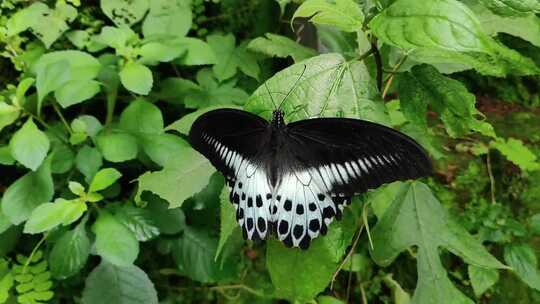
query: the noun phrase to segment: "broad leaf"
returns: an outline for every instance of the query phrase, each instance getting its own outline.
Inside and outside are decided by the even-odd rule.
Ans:
[[[506,263],[510,266],[520,279],[532,288],[540,291],[540,272],[538,269],[538,262],[534,250],[529,246],[525,244],[510,244],[505,246],[504,251],[504,258]]]
[[[269,119],[273,109],[279,104],[283,102],[282,108],[286,114],[286,120],[291,121],[315,117],[351,117],[386,123],[388,119],[384,112],[384,103],[374,101],[378,95],[378,91],[365,65],[361,62],[354,61],[348,62],[342,55],[333,53],[317,56],[293,65],[277,73],[254,92],[246,104],[245,109]],[[283,100],[286,95],[287,99]]]
[[[72,230],[64,232],[54,245],[51,251],[48,259],[52,275],[56,278],[63,279],[70,277],[78,273],[86,264],[90,251],[90,241],[87,235],[85,226],[86,222],[83,220],[77,227]]]
[[[293,22],[296,17],[303,17],[310,18],[309,20],[317,24],[334,26],[346,32],[355,32],[361,29],[362,24],[364,17],[362,10],[359,4],[352,0],[335,0],[333,3],[326,0],[309,0],[302,3],[302,5],[296,10],[292,18]]]
[[[356,228],[354,216],[349,212],[345,211],[342,221],[332,223],[328,229],[328,235],[314,239],[309,249],[304,251],[297,248],[287,248],[280,241],[273,239],[268,241],[267,245],[266,260],[267,266],[272,282],[276,289],[276,296],[303,303],[308,302],[327,287],[334,273],[337,269],[351,241]]]
[[[503,16],[507,16],[511,17],[520,16],[532,15],[537,12],[540,12],[540,2],[537,0],[480,0],[480,2],[490,9],[496,14]]]
[[[172,41],[160,42],[149,42],[141,46],[138,53],[141,55],[140,63],[149,64],[155,65],[159,62],[168,62],[178,57],[186,52],[186,49],[183,47],[181,42],[176,41]]]
[[[202,40],[190,37],[184,37],[179,39],[183,44],[186,48],[186,54],[177,60],[177,62],[183,65],[201,65],[214,64],[218,62],[218,59],[209,44]]]
[[[404,187],[391,205],[380,219],[372,230],[373,248],[371,255],[374,261],[381,266],[386,266],[392,263],[401,252],[413,246],[417,246],[417,259],[418,279],[411,303],[473,303],[463,294],[451,283],[441,262],[439,255],[440,248],[444,248],[461,257],[469,264],[486,268],[502,268],[506,267],[488,253],[481,243],[468,234],[466,230],[451,218],[433,195],[427,186],[419,182],[413,182]]]
[[[59,104],[64,108],[66,108],[72,105],[77,104],[85,100],[89,99],[95,95],[100,92],[100,83],[96,81],[92,80],[74,80],[67,82],[55,91],[55,97]]]
[[[165,36],[182,37],[186,35],[191,27],[192,23],[192,15],[189,1],[181,0],[152,0],[150,3],[150,12],[143,22],[142,31],[146,38],[158,36]]]
[[[248,94],[240,88],[235,87],[236,81],[233,79],[222,83],[218,83],[209,69],[200,69],[196,76],[200,86],[190,90],[186,95],[184,103],[189,108],[202,108],[217,105],[239,105],[244,103],[248,99]]]
[[[101,8],[104,14],[108,17],[118,26],[129,26],[141,20],[144,16],[149,6],[149,0],[101,0],[100,3]]]
[[[140,139],[143,146],[143,150],[149,158],[157,164],[163,167],[168,163],[178,158],[178,153],[184,148],[189,146],[188,142],[176,135],[163,133],[158,135],[145,135]]]
[[[113,168],[106,168],[102,169],[96,173],[92,180],[89,187],[89,192],[95,192],[103,190],[110,186],[119,179],[123,175],[119,171]]]
[[[104,303],[127,304],[157,304],[158,300],[157,293],[153,284],[146,273],[136,266],[132,265],[123,267],[116,266],[103,260],[90,274],[87,278],[82,296],[82,304],[100,304]]]
[[[151,103],[142,99],[138,99],[130,103],[128,107],[124,110],[120,116],[120,120],[119,127],[124,130],[140,134],[156,135],[162,133],[164,125],[162,113],[158,107]]]
[[[112,215],[106,211],[101,211],[91,230],[96,234],[95,247],[97,254],[110,263],[122,267],[131,266],[137,257],[139,252],[139,243],[132,232]]]
[[[2,213],[6,215],[12,223],[17,225],[27,219],[35,208],[41,204],[48,202],[52,199],[54,193],[53,182],[50,169],[50,157],[43,162],[36,172],[29,172],[10,185],[2,197]]]
[[[138,241],[144,242],[154,238],[160,234],[160,230],[156,225],[148,209],[135,207],[130,205],[125,205],[119,208],[115,214],[115,217],[134,234]]]
[[[260,71],[258,64],[254,56],[247,51],[246,51],[245,47],[236,47],[235,37],[231,34],[223,35],[214,34],[207,37],[207,41],[212,48],[219,60],[212,68],[213,71],[219,81],[222,81],[235,75],[238,68],[247,75],[257,79]]]
[[[135,62],[128,62],[122,69],[119,74],[121,83],[127,89],[132,92],[143,95],[147,95],[150,91],[152,87],[153,83],[153,79],[151,70],[147,67],[139,63]]]
[[[137,156],[138,151],[138,147],[136,138],[130,134],[124,133],[116,133],[106,132],[100,134],[97,138],[97,144],[102,154],[104,159],[113,162],[122,162],[133,159]]]
[[[291,56],[295,62],[298,62],[313,56],[317,55],[317,52],[313,49],[305,47],[298,43],[287,37],[270,33],[266,33],[264,37],[258,37],[249,42],[248,49],[257,52],[262,53],[268,56],[284,58]]]
[[[525,146],[521,140],[513,138],[510,138],[506,140],[498,138],[497,140],[491,141],[490,146],[498,150],[509,160],[518,166],[523,170],[533,171],[540,169],[540,162],[537,161],[536,155]]]
[[[175,234],[183,230],[186,226],[185,221],[185,216],[181,208],[174,208],[172,209],[168,208],[168,203],[155,195],[151,195],[151,196],[148,200],[148,204],[146,208],[148,211],[148,216],[159,230],[163,234]]]
[[[483,293],[495,284],[499,279],[499,273],[497,269],[484,268],[476,266],[470,265],[468,267],[468,274],[476,297],[480,297]]]
[[[11,125],[12,123],[16,121],[20,114],[20,109],[12,105],[6,103],[2,101],[0,101],[0,131],[5,127]]]
[[[26,167],[34,171],[42,164],[50,147],[50,142],[45,133],[39,130],[31,118],[29,118],[25,124],[12,136],[9,145],[12,157]]]
[[[146,172],[138,178],[139,187],[137,191],[136,200],[141,200],[141,193],[144,191],[150,191],[168,201],[171,208],[178,207],[188,198],[201,191],[207,185],[211,175],[213,174],[215,170],[206,158],[191,148],[185,148],[178,152],[178,159],[173,162],[168,163],[162,171],[150,172]]]
[[[87,146],[83,146],[78,152],[76,159],[76,166],[79,171],[84,175],[86,180],[89,182],[102,165],[103,161],[102,162],[102,157],[98,149]]]
[[[55,227],[61,224],[65,226],[70,224],[79,219],[87,209],[86,203],[78,199],[72,200],[67,200],[60,198],[53,203],[47,203],[39,205],[38,207],[34,209],[24,227],[24,233],[35,234],[50,230]]]

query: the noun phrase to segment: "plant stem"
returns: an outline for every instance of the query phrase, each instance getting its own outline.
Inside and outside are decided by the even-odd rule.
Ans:
[[[493,175],[491,164],[491,159],[489,150],[488,149],[486,160],[488,174],[490,182],[490,184],[491,200],[492,204],[496,204],[496,197],[495,192],[496,192],[494,176]]]
[[[354,253],[355,249],[363,230],[365,226],[363,222],[358,230],[351,246],[351,248],[337,269],[334,273],[331,280],[330,289],[333,290],[333,286],[338,274],[344,266],[347,261],[352,255]]]
[[[48,232],[46,233],[44,233],[42,237],[33,249],[30,255],[23,266],[22,274],[25,274],[26,270],[32,259],[35,254],[39,248],[48,236]]]
[[[67,121],[64,117],[56,102],[52,102],[52,105],[55,111],[61,120],[64,126],[70,135],[73,133],[73,132]]]
[[[388,78],[386,82],[386,84],[382,94],[382,95],[383,100],[386,96],[392,84],[397,71],[403,64],[406,60],[408,56],[409,55],[404,55],[400,60],[395,66],[392,70],[391,74]]]
[[[377,83],[377,87],[380,91],[382,87],[382,77],[383,75],[382,70],[383,68],[382,61],[380,53],[378,49],[376,40],[372,40],[371,43],[371,49],[370,49],[373,53],[376,66],[377,73],[376,78]]]

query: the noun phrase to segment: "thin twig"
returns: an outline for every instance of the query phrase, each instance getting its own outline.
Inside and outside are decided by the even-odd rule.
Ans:
[[[387,78],[385,87],[382,94],[382,95],[383,100],[386,96],[392,84],[397,71],[403,64],[406,60],[408,56],[409,55],[404,55],[392,70],[391,75]]]
[[[367,217],[368,213],[368,209],[367,208],[369,203],[365,203],[367,204],[364,204],[362,213],[363,223],[366,229],[367,234],[369,243],[372,250],[374,249],[373,243],[371,237],[368,220]]]
[[[30,255],[25,262],[23,266],[22,273],[23,274],[25,274],[27,268],[37,251],[42,244],[44,242],[48,235],[48,231],[47,233],[44,233],[42,237],[33,249]]]
[[[351,289],[351,285],[353,270],[352,272],[353,266],[353,259],[351,255],[350,260],[350,270],[348,274],[347,286],[346,293],[346,299],[345,303],[349,303],[350,293]]]
[[[56,102],[52,102],[52,105],[55,111],[60,118],[65,127],[69,134],[72,134],[73,132],[67,121],[64,117]]]
[[[364,287],[364,283],[362,281],[360,284],[360,289],[362,301],[362,304],[368,304],[368,303]]]
[[[362,223],[360,227],[357,231],[357,233],[355,237],[351,246],[351,248],[337,269],[334,273],[331,280],[330,289],[333,290],[333,286],[338,274],[344,266],[344,265],[354,252],[365,225]]]
[[[365,52],[359,56],[357,60],[360,61],[362,61],[372,54],[374,53],[374,51],[372,47],[371,49]]]
[[[487,154],[486,161],[488,174],[490,182],[490,184],[491,200],[492,204],[496,204],[496,200],[495,193],[496,189],[495,188],[495,182],[492,170],[491,163],[491,159],[489,150],[488,149]]]
[[[383,69],[381,56],[377,46],[377,42],[373,39],[371,42],[371,50],[373,53],[376,66],[377,73],[376,78],[377,83],[377,87],[380,91],[382,87],[382,75],[383,77],[382,69]]]

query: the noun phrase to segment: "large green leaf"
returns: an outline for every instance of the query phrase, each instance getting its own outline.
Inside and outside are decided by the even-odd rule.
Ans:
[[[296,10],[292,19],[293,20],[298,17],[303,17],[310,18],[310,21],[318,24],[335,26],[344,31],[351,32],[355,32],[361,29],[364,18],[360,5],[352,0],[336,0],[332,2],[325,0],[309,0],[302,3],[302,5]]]
[[[522,56],[514,50],[509,49],[498,43],[484,32],[479,21],[471,10],[462,3],[456,0],[442,0],[423,2],[412,0],[397,0],[371,21],[369,25],[374,34],[385,43],[393,45],[410,53],[416,61],[428,63],[447,63],[459,64],[475,68],[481,73],[490,75],[503,76],[509,73],[513,73],[523,75],[536,74],[538,69],[532,60]]]
[[[41,204],[51,201],[54,193],[53,182],[50,169],[51,159],[49,156],[41,165],[36,172],[30,172],[21,177],[8,187],[2,198],[2,213],[6,215],[12,223],[17,225],[27,219],[35,208]]]
[[[151,70],[147,67],[137,62],[128,62],[122,69],[119,74],[121,83],[127,89],[132,92],[143,95],[147,95],[150,91],[153,85],[153,78]]]
[[[537,258],[533,249],[529,246],[525,244],[510,244],[504,247],[504,258],[506,263],[510,266],[520,279],[532,288],[540,291],[540,272],[538,269],[538,265]]]
[[[142,134],[157,135],[163,132],[163,128],[164,126],[162,113],[158,107],[151,103],[142,99],[138,99],[130,103],[128,107],[124,110],[120,116],[120,120],[119,127],[127,131],[133,132],[137,134]]]
[[[95,247],[96,251],[102,258],[115,265],[123,267],[132,265],[139,253],[139,243],[132,232],[112,215],[106,211],[102,211],[93,225],[92,229],[96,236]]]
[[[178,136],[171,134],[164,133],[157,135],[146,135],[139,139],[144,151],[149,158],[157,164],[163,167],[169,162],[172,161],[178,157],[178,152],[184,148],[189,146],[188,142]]]
[[[127,304],[157,304],[158,300],[157,293],[153,284],[146,273],[138,267],[133,265],[124,267],[116,266],[103,260],[90,274],[87,278],[82,296],[82,304],[100,304],[104,303]]]
[[[182,0],[152,0],[150,3],[150,11],[143,23],[142,30],[143,33],[146,38],[158,36],[163,36],[182,37],[186,35],[191,27],[192,23],[192,16],[190,4],[190,1]]]
[[[151,191],[169,202],[171,208],[178,207],[188,198],[199,192],[207,185],[211,175],[215,171],[209,161],[200,154],[191,148],[187,147],[178,152],[178,158],[165,165],[164,170],[153,172],[147,172],[137,178],[139,185],[136,197],[136,200],[140,200],[142,191]]]
[[[426,185],[419,182],[414,182],[401,189],[400,193],[378,222],[372,231],[373,249],[371,255],[375,262],[383,267],[392,263],[401,252],[413,246],[417,247],[417,261],[418,279],[413,297],[412,303],[422,304],[437,303],[473,303],[452,284],[448,277],[439,257],[439,249],[444,248],[461,257],[469,264],[486,268],[502,268],[506,267],[488,253],[481,243],[468,234],[466,230],[450,217]]]
[[[284,58],[291,56],[295,62],[297,62],[317,55],[317,52],[313,49],[304,46],[287,37],[270,33],[266,33],[264,37],[258,37],[249,42],[248,49],[257,52],[270,56]]]
[[[149,7],[149,0],[101,0],[100,3],[101,8],[104,14],[108,17],[118,26],[128,26],[133,24],[141,20],[144,16]]]
[[[356,61],[346,61],[342,55],[334,53],[314,57],[293,65],[277,73],[254,92],[246,104],[245,109],[269,119],[274,108],[274,103],[279,104],[283,102],[282,107],[287,115],[286,120],[291,121],[320,116],[331,117],[340,116],[358,118],[385,123],[388,122],[382,102],[376,102],[378,91],[364,63]]]
[[[131,135],[126,133],[122,133],[102,132],[97,138],[97,144],[104,158],[109,161],[114,162],[122,162],[133,159],[137,156],[138,150],[138,146],[137,141],[135,137]]]
[[[31,118],[29,118],[25,124],[12,136],[9,145],[12,157],[26,167],[34,171],[40,166],[45,158],[50,147],[50,142],[45,133],[39,130]]]
[[[77,227],[72,230],[64,232],[54,245],[49,256],[49,263],[51,272],[54,277],[60,279],[65,279],[78,273],[86,264],[90,251],[90,242],[85,228],[86,221],[83,220]]]
[[[341,221],[332,223],[328,229],[328,234],[315,239],[308,250],[303,250],[296,248],[287,248],[282,243],[275,239],[268,241],[266,256],[267,267],[276,290],[276,296],[294,301],[305,303],[315,298],[317,294],[324,290],[328,285],[344,254],[351,241],[356,228],[354,216],[346,210]]]

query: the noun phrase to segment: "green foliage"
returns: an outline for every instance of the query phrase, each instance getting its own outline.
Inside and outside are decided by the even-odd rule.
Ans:
[[[0,5],[0,66],[1,72],[0,108],[0,303],[267,303],[285,300],[297,303],[539,303],[538,237],[540,233],[539,134],[539,2],[535,0],[386,0],[382,1],[320,0],[293,1],[283,0],[164,0],[36,1],[4,0]],[[434,162],[435,176],[418,182],[398,181],[357,196],[340,221],[332,222],[327,235],[313,240],[308,251],[287,248],[273,238],[263,242],[243,241],[223,177],[215,171],[210,162],[190,146],[187,136],[196,117],[217,108],[243,109],[267,118],[278,105],[285,111],[287,122],[316,117],[350,117],[373,121],[402,130],[426,148]]]

